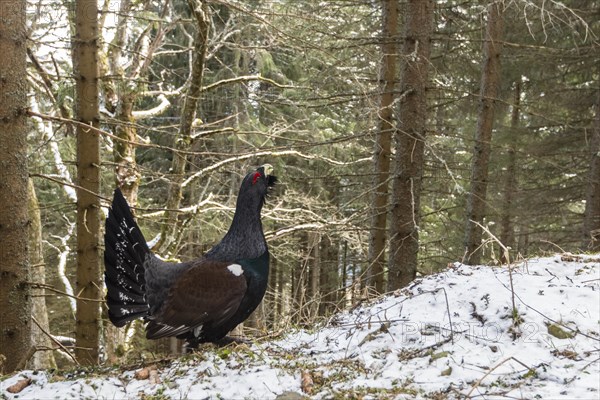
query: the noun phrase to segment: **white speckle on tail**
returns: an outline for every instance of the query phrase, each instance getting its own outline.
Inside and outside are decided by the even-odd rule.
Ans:
[[[120,300],[126,303],[128,302],[132,302],[133,301],[131,297],[130,297],[126,294],[122,292],[119,292],[118,295]]]
[[[243,274],[243,269],[241,265],[237,264],[232,264],[227,267],[227,268],[230,272],[236,276],[239,276]]]

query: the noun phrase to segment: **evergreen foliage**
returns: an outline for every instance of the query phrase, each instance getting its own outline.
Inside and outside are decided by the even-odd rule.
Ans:
[[[100,84],[101,195],[103,207],[115,188],[119,129],[133,128],[135,167],[140,179],[136,217],[148,241],[156,239],[164,226],[175,227],[168,255],[183,261],[193,259],[221,238],[231,221],[240,180],[250,168],[270,162],[281,183],[263,210],[263,221],[273,260],[272,274],[264,304],[248,327],[258,336],[294,324],[310,324],[333,311],[353,306],[370,293],[367,277],[373,182],[376,174],[373,159],[381,92],[380,82],[382,1],[317,2],[309,0],[262,1],[173,1],[133,0],[122,13],[123,2],[101,1]],[[497,106],[494,118],[484,226],[496,236],[500,235],[510,150],[514,148],[514,194],[510,205],[511,258],[560,250],[582,250],[586,191],[590,177],[589,145],[598,111],[600,37],[599,4],[582,0],[551,2],[521,0],[503,3],[505,31]],[[435,2],[427,94],[427,118],[418,228],[418,273],[429,275],[464,257],[465,210],[478,108],[487,7],[478,1]],[[47,284],[56,291],[46,299],[52,335],[73,336],[75,325],[65,281],[75,286],[76,265],[75,202],[69,190],[76,184],[76,135],[72,122],[75,84],[71,59],[71,3],[42,0],[29,5],[29,91],[43,122],[31,127],[29,139],[29,166],[40,205]],[[205,3],[210,12],[210,27],[200,96],[189,142],[177,144],[182,109],[189,85],[197,22],[189,7],[195,3]],[[172,159],[178,154],[187,158],[179,207],[168,214],[164,210],[173,178]],[[483,232],[482,263],[498,263],[501,259],[498,246]],[[520,85],[518,125],[510,125],[516,84]],[[134,99],[128,119],[118,117],[126,95]],[[116,68],[109,66],[117,46],[119,51]],[[404,93],[396,92],[396,104]],[[388,215],[387,227],[395,223]],[[393,118],[400,118],[395,105]]]

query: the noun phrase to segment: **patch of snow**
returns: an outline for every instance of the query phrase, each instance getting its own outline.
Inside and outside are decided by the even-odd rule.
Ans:
[[[48,371],[22,371],[0,382],[0,395],[8,399],[59,398],[137,399],[144,395],[162,395],[172,399],[218,398],[273,399],[283,392],[301,392],[301,376],[308,371],[313,381],[312,398],[352,397],[385,398],[486,398],[595,399],[600,398],[600,256],[557,255],[553,257],[530,259],[512,267],[515,314],[508,267],[468,266],[456,263],[444,272],[417,280],[405,289],[332,318],[326,326],[310,331],[293,331],[275,341],[235,347],[228,351],[204,349],[201,356],[188,356],[158,367],[160,383],[134,379],[134,371],[113,371],[101,377],[87,375],[56,379]],[[25,376],[33,382],[19,394],[11,394],[5,390]],[[565,334],[561,340],[548,329],[554,324]],[[520,323],[514,327],[513,316],[518,316]]]

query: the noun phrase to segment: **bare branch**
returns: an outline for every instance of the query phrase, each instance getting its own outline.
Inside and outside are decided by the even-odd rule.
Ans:
[[[371,157],[359,159],[351,162],[338,161],[319,155],[310,155],[302,153],[296,150],[285,150],[281,151],[260,151],[236,156],[220,161],[193,174],[182,182],[182,187],[185,187],[195,179],[210,171],[217,169],[224,165],[251,158],[267,155],[273,157],[292,155],[309,160],[318,159],[333,165],[344,166],[370,161]]]
[[[271,79],[263,77],[259,74],[257,75],[240,76],[234,78],[221,80],[210,85],[202,87],[203,92],[215,89],[225,85],[242,82],[259,81],[263,82],[268,83],[279,88],[298,88],[293,85],[283,85]]]
[[[76,358],[72,355],[70,351],[48,332],[43,328],[35,318],[33,315],[31,317],[33,322],[37,325],[40,330],[45,334],[64,351],[75,363],[76,365],[80,365]]]

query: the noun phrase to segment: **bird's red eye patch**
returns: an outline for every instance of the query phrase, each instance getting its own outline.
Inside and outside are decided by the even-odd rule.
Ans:
[[[256,172],[253,177],[252,183],[253,185],[257,182],[261,175],[259,172]]]

